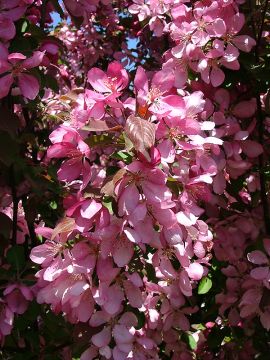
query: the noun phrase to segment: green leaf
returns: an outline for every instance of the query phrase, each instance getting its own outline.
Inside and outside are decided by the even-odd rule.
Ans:
[[[202,278],[199,284],[198,289],[198,294],[200,295],[205,294],[211,289],[212,285],[212,280],[210,278],[206,277]]]
[[[198,331],[199,330],[205,330],[206,328],[203,324],[199,323],[200,324],[193,324],[192,327],[193,328]]]
[[[167,181],[170,182],[178,182],[178,180],[170,176],[168,176]]]
[[[116,159],[121,160],[127,164],[131,163],[132,161],[132,155],[130,153],[122,151],[119,151],[115,153],[112,156],[112,158]]]
[[[25,265],[25,255],[23,246],[17,245],[11,247],[7,253],[7,259],[8,263],[12,265],[12,267],[19,271],[23,269]]]
[[[104,200],[103,204],[109,211],[110,214],[113,214],[112,201],[109,202],[105,201]]]
[[[197,345],[197,344],[194,338],[191,333],[184,333],[182,336],[182,338],[187,345],[188,345],[191,350],[192,350],[196,349]]]
[[[100,135],[93,135],[88,138],[84,140],[90,147],[99,146],[108,145],[113,143],[113,136],[111,135],[104,134]]]
[[[54,210],[57,209],[57,205],[56,201],[51,201],[49,205],[51,208],[52,209]]]
[[[27,20],[24,20],[21,27],[21,32],[24,33],[25,33],[28,27],[29,23]]]

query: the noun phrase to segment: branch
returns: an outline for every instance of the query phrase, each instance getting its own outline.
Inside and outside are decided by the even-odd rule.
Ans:
[[[13,214],[12,233],[12,237],[11,239],[13,247],[15,244],[16,246],[17,234],[17,228],[18,212],[18,208],[19,198],[17,197],[14,172],[14,167],[15,166],[11,165],[10,170],[10,183],[12,196],[13,204]]]
[[[43,31],[44,30],[46,17],[46,9],[48,1],[49,0],[43,0],[42,3],[41,8],[41,12],[40,27]]]
[[[263,214],[266,234],[270,235],[270,219],[268,197],[267,199],[266,179],[264,169],[264,151],[259,157],[259,166],[260,188],[260,193],[261,201],[263,209]],[[262,147],[264,146],[264,116],[261,103],[260,94],[258,90],[256,92],[257,111],[258,123],[258,140]],[[257,42],[254,51],[255,56],[256,64],[260,65],[260,57],[259,50],[260,48],[265,19],[269,3],[269,0],[266,0],[264,6],[262,10],[262,18],[257,37]],[[252,24],[254,30],[255,28],[254,23],[252,18]],[[255,32],[254,34],[255,38],[256,36]]]
[[[262,15],[262,21],[259,30],[257,38],[257,42],[255,47],[255,51],[256,61],[259,62],[259,49],[261,40],[264,27],[264,24],[267,10],[269,2],[269,0],[266,0],[263,8]]]

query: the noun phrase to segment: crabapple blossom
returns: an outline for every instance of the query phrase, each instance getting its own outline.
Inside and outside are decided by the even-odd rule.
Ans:
[[[24,55],[20,53],[14,53],[8,54],[8,51],[4,45],[0,43],[0,54],[1,66],[0,71],[3,75],[0,80],[1,89],[0,98],[7,96],[14,81],[14,80],[18,80],[18,86],[22,95],[27,98],[33,100],[37,95],[39,91],[39,85],[38,81],[36,77],[26,73],[30,69],[39,66],[41,63],[45,52],[35,51],[32,56],[28,58]]]
[[[270,320],[269,283],[270,274],[269,205],[269,86],[267,78],[269,34],[265,26],[269,22],[270,10],[258,1],[253,8],[242,0],[118,0],[48,0],[0,0],[0,107],[3,119],[0,124],[0,352],[3,357],[82,359],[134,360],[250,359],[268,356]]]

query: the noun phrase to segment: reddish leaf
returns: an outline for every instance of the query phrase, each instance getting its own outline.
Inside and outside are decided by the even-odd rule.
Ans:
[[[84,92],[84,89],[82,88],[76,88],[72,90],[65,94],[60,96],[60,100],[67,102],[76,102],[79,94],[80,94]]]
[[[116,172],[116,173],[111,180],[110,180],[102,187],[101,192],[106,195],[111,196],[115,195],[114,194],[114,189],[117,182],[125,175],[126,171],[125,169],[120,169],[120,170]]]
[[[125,131],[128,137],[132,142],[136,150],[139,151],[150,161],[150,156],[146,150],[154,145],[155,141],[155,125],[139,117],[131,115],[127,120],[125,127]]]
[[[120,125],[112,127],[108,127],[107,123],[105,121],[97,120],[93,120],[89,122],[88,125],[85,126],[81,129],[88,131],[117,131],[122,130],[123,127]]]
[[[58,234],[62,233],[66,233],[71,232],[74,228],[75,224],[75,220],[72,218],[65,217],[62,221],[60,221],[53,231],[51,236],[51,240],[53,240]]]

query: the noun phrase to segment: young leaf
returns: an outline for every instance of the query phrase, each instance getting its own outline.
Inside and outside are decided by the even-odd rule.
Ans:
[[[94,134],[89,137],[85,139],[84,138],[84,142],[88,144],[91,147],[98,146],[102,146],[106,145],[113,144],[113,136],[108,134],[102,134],[98,135]]]
[[[89,124],[85,126],[81,129],[83,130],[90,131],[117,131],[122,130],[122,126],[120,125],[112,127],[109,127],[105,121],[98,120],[94,120],[87,123]]]
[[[53,231],[51,236],[51,240],[55,240],[53,239],[60,233],[67,233],[73,230],[74,229],[75,221],[73,218],[67,218],[67,217],[60,221]]]
[[[201,294],[205,294],[211,289],[212,285],[212,280],[210,278],[206,277],[205,277],[203,278],[202,278],[199,284],[198,289],[198,294],[203,295]]]
[[[27,29],[29,24],[27,20],[24,20],[21,27],[21,32],[24,33],[25,33]]]
[[[76,103],[77,99],[79,94],[83,93],[84,89],[82,88],[76,88],[63,95],[61,95],[59,99],[62,101],[67,102],[72,102]]]
[[[184,333],[182,336],[182,338],[187,345],[188,345],[191,350],[192,350],[196,349],[197,345],[197,343],[195,339],[192,335],[192,333]]]
[[[101,192],[106,195],[114,197],[114,189],[117,182],[125,175],[126,171],[125,169],[120,169],[120,170],[116,172],[112,179],[107,182],[101,189]]]
[[[150,161],[150,157],[147,150],[154,145],[155,141],[155,125],[139,117],[131,115],[127,120],[125,127],[125,131],[128,137],[132,142],[136,150],[139,151]]]
[[[131,163],[132,161],[132,155],[130,153],[122,151],[119,151],[115,153],[112,156],[112,158],[120,160],[126,163],[127,164]]]

